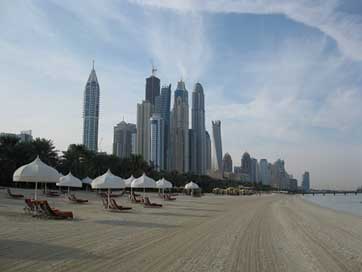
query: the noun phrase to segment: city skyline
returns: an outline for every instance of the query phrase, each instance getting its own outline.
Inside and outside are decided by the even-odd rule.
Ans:
[[[82,125],[80,121],[84,82],[93,58],[97,61],[97,73],[101,86],[102,98],[99,134],[100,151],[112,152],[113,127],[125,116],[127,122],[136,123],[136,105],[144,95],[144,78],[149,75],[152,59],[156,66],[162,84],[175,83],[182,77],[189,91],[199,80],[207,91],[206,128],[211,133],[211,120],[221,119],[223,126],[223,150],[229,152],[234,162],[239,162],[244,151],[248,151],[256,158],[267,158],[271,163],[280,158],[286,161],[288,170],[300,181],[305,170],[311,173],[313,187],[352,188],[359,186],[362,179],[361,111],[359,106],[362,101],[361,88],[362,51],[359,20],[349,20],[355,16],[360,17],[361,7],[356,1],[341,5],[338,0],[331,4],[318,1],[304,1],[290,4],[287,8],[265,1],[237,5],[227,0],[223,6],[191,2],[187,5],[181,2],[133,1],[117,4],[110,2],[100,8],[95,2],[85,6],[67,1],[60,3],[50,1],[45,3],[30,2],[23,6],[15,2],[0,3],[3,12],[0,21],[5,30],[0,45],[0,52],[2,82],[1,101],[9,101],[0,110],[1,116],[7,116],[14,107],[18,109],[14,116],[1,121],[0,131],[15,132],[30,128],[36,136],[52,139],[59,150],[65,150],[70,143],[81,143]],[[13,19],[18,17],[25,19],[19,22]],[[300,10],[300,16],[293,11]]]

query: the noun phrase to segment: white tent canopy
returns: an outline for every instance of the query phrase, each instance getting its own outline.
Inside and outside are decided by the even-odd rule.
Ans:
[[[35,183],[35,193],[34,198],[37,199],[37,183],[57,183],[62,176],[57,170],[49,166],[40,160],[39,155],[35,160],[28,164],[24,165],[20,167],[14,172],[13,177],[13,182],[31,182]]]
[[[91,184],[93,180],[87,176],[86,178],[82,179],[82,183],[87,184]]]
[[[199,189],[199,186],[195,183],[192,181],[190,182],[185,185],[185,189],[189,189],[194,190],[195,189]]]
[[[92,181],[91,185],[92,189],[108,189],[108,196],[107,194],[108,200],[108,207],[109,209],[110,201],[110,190],[113,189],[121,189],[126,187],[123,179],[111,173],[110,168],[106,173],[101,176],[97,177]]]
[[[159,180],[156,183],[156,187],[160,189],[166,189],[171,188],[173,187],[172,183],[163,178]]]
[[[82,183],[81,180],[75,177],[69,171],[69,174],[60,178],[58,183],[56,185],[60,187],[68,187],[68,195],[70,190],[69,188],[72,187],[78,187],[78,188],[82,187]]]
[[[130,177],[124,180],[125,182],[126,187],[131,187],[131,185],[133,181],[134,180],[135,180],[134,176],[132,174]]]
[[[153,179],[149,177],[144,174],[142,176],[132,181],[131,186],[131,188],[156,188],[156,183]]]
[[[96,178],[92,181],[91,186],[94,189],[120,189],[125,188],[125,183],[123,179],[117,176],[113,175],[109,169],[108,170],[105,174]]]

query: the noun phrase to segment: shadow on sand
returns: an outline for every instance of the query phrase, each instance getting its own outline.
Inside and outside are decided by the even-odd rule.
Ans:
[[[93,221],[96,223],[109,225],[118,226],[141,227],[139,228],[173,228],[177,227],[176,225],[162,224],[158,223],[146,222],[128,221],[114,220],[96,220],[98,221]]]
[[[0,239],[0,259],[5,258],[27,260],[35,260],[44,261],[51,260],[58,261],[56,260],[79,259],[91,259],[98,258],[97,256],[87,251],[75,248],[57,245],[54,245],[43,242],[34,242],[19,240],[14,240]]]

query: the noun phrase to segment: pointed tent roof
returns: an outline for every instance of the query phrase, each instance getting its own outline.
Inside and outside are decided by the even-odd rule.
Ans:
[[[87,176],[86,178],[82,179],[82,183],[87,184],[91,184],[93,180]]]
[[[125,182],[126,187],[131,187],[131,182],[132,184],[133,180],[135,180],[134,176],[132,174],[130,177],[124,180]]]
[[[195,183],[192,181],[190,182],[185,185],[185,189],[199,189],[199,186]]]
[[[168,188],[172,188],[173,187],[172,183],[163,178],[159,180],[156,183],[157,188],[163,189],[164,187],[164,189]]]
[[[142,176],[132,181],[131,186],[133,188],[156,188],[156,183],[153,179],[149,177],[144,174]]]
[[[15,171],[13,175],[13,182],[30,182],[51,183],[57,183],[62,175],[55,169],[49,166],[40,160],[39,155],[35,160],[28,164],[22,166]]]
[[[104,174],[103,175],[96,178],[92,181],[91,186],[94,189],[118,189],[125,188],[125,184],[123,179],[119,177],[112,174],[109,168],[108,171]]]
[[[69,171],[69,174],[60,178],[58,183],[56,183],[57,186],[64,187],[82,187],[82,183],[81,180],[75,177]]]

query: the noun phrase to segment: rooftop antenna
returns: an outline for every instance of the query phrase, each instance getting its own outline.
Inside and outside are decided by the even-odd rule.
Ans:
[[[93,59],[92,64],[92,68],[94,71],[94,65],[95,61]]]
[[[157,70],[154,65],[153,61],[151,59],[152,71],[152,76],[155,76],[155,74],[157,71]]]

